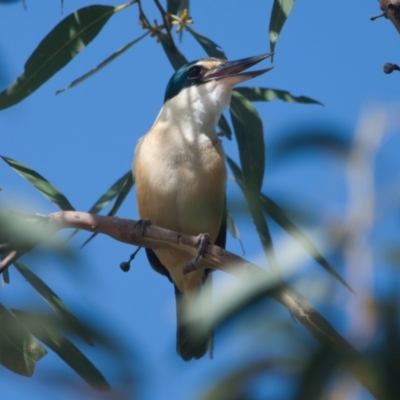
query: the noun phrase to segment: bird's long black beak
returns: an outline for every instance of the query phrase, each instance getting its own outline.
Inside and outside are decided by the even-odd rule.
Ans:
[[[204,75],[203,81],[218,80],[225,80],[229,83],[233,85],[255,77],[260,75],[271,70],[274,67],[271,67],[259,70],[240,73],[272,55],[273,53],[266,54],[255,56],[233,61],[227,61],[220,66]]]

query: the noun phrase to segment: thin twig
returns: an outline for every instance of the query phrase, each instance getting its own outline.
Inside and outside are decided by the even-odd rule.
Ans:
[[[160,0],[154,0],[154,2],[159,10],[163,21],[164,26],[166,30],[167,35],[169,38],[172,44],[176,47],[173,39],[171,33],[171,28],[168,19],[168,15],[167,13],[161,5],[159,1]]]

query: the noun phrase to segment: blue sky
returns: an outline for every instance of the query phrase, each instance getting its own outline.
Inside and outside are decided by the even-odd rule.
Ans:
[[[263,191],[277,201],[312,213],[315,227],[325,232],[333,221],[340,223],[346,208],[346,176],[343,164],[328,153],[305,153],[289,159],[280,159],[273,153],[279,140],[303,128],[317,127],[334,131],[350,141],[364,109],[398,104],[398,74],[384,75],[381,68],[386,61],[398,62],[399,37],[393,26],[386,20],[369,21],[368,17],[379,12],[377,1],[364,2],[320,2],[300,1],[296,3],[277,44],[273,71],[254,79],[249,85],[289,90],[292,94],[310,96],[325,106],[292,104],[275,101],[256,105],[263,121],[267,151],[267,166]],[[76,209],[84,211],[118,178],[130,168],[136,142],[152,125],[162,104],[165,87],[173,71],[159,44],[149,36],[103,70],[77,87],[57,96],[55,92],[95,66],[116,50],[143,33],[137,22],[137,10],[134,6],[113,16],[96,39],[64,69],[23,102],[0,112],[0,154],[19,160],[43,175],[66,195]],[[134,366],[139,369],[139,392],[142,399],[195,399],[201,387],[258,352],[250,343],[254,332],[245,331],[239,322],[223,329],[216,336],[215,361],[206,359],[186,364],[175,355],[174,299],[172,285],[149,269],[143,250],[127,275],[119,271],[119,263],[128,258],[133,248],[105,237],[98,237],[79,253],[79,262],[59,262],[47,256],[45,266],[37,259],[25,260],[74,311],[112,333],[127,347]],[[269,52],[268,29],[272,1],[250,0],[220,1],[191,1],[191,14],[195,22],[193,28],[218,43],[230,60]],[[23,70],[24,63],[41,40],[65,15],[93,2],[66,0],[62,16],[59,2],[46,0],[40,4],[27,0],[27,11],[18,3],[0,6],[0,89],[7,87]],[[70,399],[70,394],[58,393],[49,371],[60,371],[69,379],[80,380],[51,353],[38,363],[33,379],[17,376],[2,368],[0,381],[4,398],[45,398]],[[58,210],[5,164],[0,165],[1,205],[45,214]],[[397,128],[389,131],[376,156],[375,181],[377,191],[398,179],[400,139]],[[236,186],[229,182],[228,196],[249,260],[260,260],[261,249],[246,212],[240,210],[242,200]],[[35,308],[43,307],[40,299],[16,272],[12,271],[12,284],[0,290],[0,301],[8,307]],[[374,256],[385,249],[379,246],[383,239],[394,244],[398,238],[393,209],[389,211],[383,206],[384,216],[374,224],[370,237],[377,246],[373,246]],[[180,48],[189,61],[204,57],[203,49],[185,33]],[[133,191],[119,211],[117,216],[138,219]],[[308,262],[308,278],[327,286],[326,275],[312,262]],[[349,294],[334,284],[333,301],[339,309]],[[108,365],[104,373],[111,384],[121,383],[114,366]],[[262,352],[278,353],[279,338],[273,336]],[[224,140],[225,152],[237,160],[236,143]],[[76,398],[104,398],[82,387]],[[241,255],[241,248],[237,241],[229,239],[227,249]],[[288,237],[274,226],[274,238],[278,244]],[[144,2],[145,12],[158,18],[152,2]],[[88,236],[82,232],[72,243],[79,244]],[[337,322],[346,334],[346,318]],[[315,288],[311,284],[306,291],[313,298]],[[96,357],[93,351],[82,346],[84,353]],[[262,393],[265,388],[256,384],[253,389]],[[95,4],[119,5],[112,0]],[[300,336],[305,331],[296,324]],[[223,277],[218,274],[216,288]],[[282,318],[290,323],[287,312]]]

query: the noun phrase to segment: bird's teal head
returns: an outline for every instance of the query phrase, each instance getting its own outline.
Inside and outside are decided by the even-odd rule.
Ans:
[[[272,68],[267,68],[255,71],[239,73],[256,64],[266,58],[271,56],[272,52],[267,54],[251,57],[234,61],[230,61],[214,58],[205,58],[186,64],[177,70],[168,82],[165,93],[164,102],[168,101],[178,95],[183,90],[195,86],[199,86],[211,81],[218,81],[232,87],[236,84],[260,75],[270,70]]]

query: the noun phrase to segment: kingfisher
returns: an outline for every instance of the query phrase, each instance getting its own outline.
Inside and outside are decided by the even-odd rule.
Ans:
[[[253,71],[241,72],[269,57],[270,53],[233,61],[214,58],[204,58],[184,65],[175,72],[167,84],[163,105],[152,127],[138,142],[132,167],[136,185],[136,196],[138,209],[141,220],[148,220],[155,225],[185,234],[204,237],[211,243],[224,248],[226,240],[226,182],[227,176],[224,151],[216,132],[216,126],[224,109],[229,105],[233,86],[267,72],[270,68]],[[187,312],[196,314],[196,300],[204,283],[211,284],[211,270],[197,270],[183,275],[183,267],[191,261],[191,257],[176,250],[164,249],[146,249],[147,257],[152,268],[169,279],[174,284],[176,301],[177,323],[176,348],[183,360],[199,359],[212,349],[213,334],[201,335],[198,322],[185,318]]]

